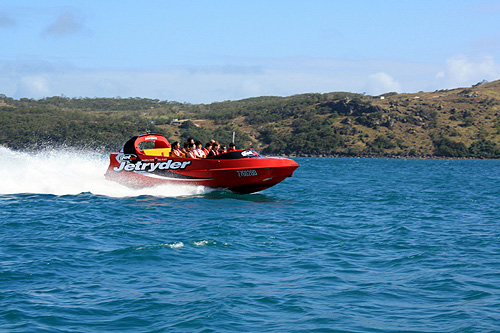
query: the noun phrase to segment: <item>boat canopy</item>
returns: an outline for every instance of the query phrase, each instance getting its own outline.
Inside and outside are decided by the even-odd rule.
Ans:
[[[123,148],[123,154],[134,154],[141,153],[144,148],[156,149],[165,148],[172,148],[169,142],[163,135],[155,133],[149,133],[147,134],[143,134],[135,136],[126,142]],[[142,143],[147,143],[147,147],[143,147]]]

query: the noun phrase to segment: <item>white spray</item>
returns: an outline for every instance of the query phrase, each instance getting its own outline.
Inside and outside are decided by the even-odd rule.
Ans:
[[[137,190],[106,180],[104,174],[109,163],[109,156],[95,153],[70,150],[54,150],[35,153],[16,152],[4,147],[0,147],[0,194],[10,194],[31,193],[38,194],[71,195],[88,192],[98,195],[103,195],[113,197],[130,197],[144,195],[167,197],[186,196],[207,193],[210,189],[200,186],[176,185],[165,185]]]

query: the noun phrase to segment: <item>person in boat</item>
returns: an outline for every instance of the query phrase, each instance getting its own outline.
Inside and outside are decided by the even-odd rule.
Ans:
[[[220,154],[225,153],[227,152],[227,148],[225,144],[222,144],[220,148]]]
[[[205,148],[203,150],[205,156],[209,156],[207,155],[209,154],[211,149],[212,149],[212,142],[208,142],[205,144]]]
[[[186,154],[186,158],[192,158],[194,159],[199,158],[197,154],[196,153],[196,146],[193,142],[192,144],[188,144],[188,150]]]
[[[233,142],[232,141],[229,145],[228,151],[234,151],[236,150],[235,143]]]
[[[181,151],[179,142],[175,141],[172,146],[172,148],[170,154],[171,157],[183,157],[182,151]]]
[[[215,141],[213,144],[212,148],[208,155],[209,156],[215,156],[219,155],[219,149],[220,147],[219,142]]]
[[[188,142],[186,142],[183,144],[183,148],[181,150],[182,153],[184,157],[185,157],[189,149],[188,148],[188,144],[189,146]]]
[[[202,148],[202,143],[199,141],[195,141],[196,149],[195,151],[198,157],[198,158],[202,158],[206,157],[204,152]]]

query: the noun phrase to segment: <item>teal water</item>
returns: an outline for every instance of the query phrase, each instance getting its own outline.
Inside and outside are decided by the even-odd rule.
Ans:
[[[291,178],[268,190],[252,195],[239,195],[197,187],[164,187],[137,192],[103,180],[107,157],[77,152],[51,152],[37,155],[17,153],[0,147],[2,186],[0,192],[0,332],[235,332],[338,332],[483,332],[500,331],[500,161],[304,158],[296,159],[301,166]]]

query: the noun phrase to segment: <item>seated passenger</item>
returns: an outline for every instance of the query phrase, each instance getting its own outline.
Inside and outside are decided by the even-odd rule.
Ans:
[[[228,151],[234,151],[236,150],[235,143],[233,142],[232,141],[229,145]]]
[[[186,154],[187,159],[188,158],[192,158],[195,159],[199,157],[197,156],[196,151],[196,145],[193,143],[188,145],[188,150]]]
[[[223,154],[221,153],[226,153],[227,151],[226,145],[224,144],[222,144],[220,148],[220,153]]]
[[[180,145],[177,141],[173,143],[172,148],[170,154],[171,157],[183,157],[182,151],[180,149]]]
[[[215,141],[213,144],[212,148],[208,155],[209,157],[211,156],[215,156],[219,155],[219,146],[220,148],[219,142]]]
[[[208,156],[209,153],[212,148],[212,144],[213,143],[210,142],[206,143],[206,144],[204,149],[203,149],[205,156]]]
[[[202,148],[202,143],[200,141],[196,141],[195,143],[196,147],[196,153],[199,159],[200,158],[204,158],[206,157],[204,152]]]
[[[183,148],[181,150],[183,157],[186,157],[186,155],[188,151],[188,143],[186,142],[183,144]]]

